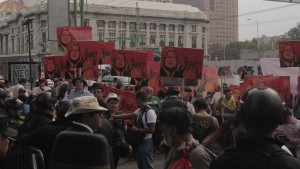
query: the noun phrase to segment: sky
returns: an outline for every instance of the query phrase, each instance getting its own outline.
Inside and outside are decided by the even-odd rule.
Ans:
[[[257,21],[258,25],[259,35],[273,36],[278,35],[282,35],[292,28],[296,26],[298,21],[300,24],[300,4],[287,3],[281,2],[277,2],[262,0],[238,0],[239,6],[239,40],[243,41],[247,39],[250,40],[257,37]],[[0,0],[1,3],[5,0]]]

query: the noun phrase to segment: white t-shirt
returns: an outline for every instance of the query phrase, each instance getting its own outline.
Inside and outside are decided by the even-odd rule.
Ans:
[[[153,109],[149,109],[147,113],[144,113],[144,115],[142,117],[143,124],[144,128],[149,128],[146,123],[145,118],[145,114],[147,114],[147,123],[156,123],[156,119],[157,117],[155,111]],[[141,112],[140,109],[137,109],[134,113],[137,117],[138,118]],[[152,138],[152,134],[146,134],[144,139],[147,139]]]
[[[46,91],[51,90],[51,88],[47,86],[44,87],[44,91],[41,90],[39,86],[37,88],[36,86],[33,90],[33,96],[36,96],[41,93]]]
[[[14,86],[12,91],[13,97],[14,98],[18,98],[18,95],[19,89],[23,88],[24,90],[25,88],[23,85],[19,84],[18,84]]]
[[[222,93],[220,92],[216,92],[213,96],[211,100],[210,104],[214,104],[215,105],[219,100],[222,96]]]

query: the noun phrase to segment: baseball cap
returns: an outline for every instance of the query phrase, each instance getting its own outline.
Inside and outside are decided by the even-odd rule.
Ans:
[[[114,99],[119,101],[119,97],[114,93],[111,93],[107,96],[106,101],[107,102],[109,102],[109,100]]]

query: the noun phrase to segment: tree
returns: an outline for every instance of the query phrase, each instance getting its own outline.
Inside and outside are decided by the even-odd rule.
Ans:
[[[288,34],[290,38],[290,40],[299,40],[300,38],[300,33],[299,28],[293,28],[289,30],[288,33]]]

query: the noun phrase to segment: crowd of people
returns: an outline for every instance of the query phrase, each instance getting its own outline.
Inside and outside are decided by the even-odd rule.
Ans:
[[[165,90],[159,90],[156,96],[152,87],[138,88],[135,95],[137,110],[126,114],[119,110],[120,98],[116,93],[109,93],[105,98],[103,84],[94,82],[90,87],[84,77],[79,76],[68,82],[56,79],[53,87],[47,87],[47,81],[43,78],[38,79],[37,85],[32,91],[25,88],[27,83],[27,79],[20,79],[18,84],[11,87],[8,81],[0,80],[0,168],[11,168],[8,163],[12,158],[18,163],[15,152],[25,147],[34,147],[42,152],[44,159],[43,165],[48,169],[79,168],[104,168],[117,169],[120,158],[134,154],[138,169],[154,169],[153,158],[157,153],[165,153],[164,169],[212,169],[283,168],[296,169],[300,168],[300,162],[297,158],[297,149],[300,142],[300,130],[295,126],[300,125],[299,120],[294,117],[293,109],[284,104],[276,91],[267,87],[259,87],[251,89],[244,94],[240,100],[235,100],[230,89],[227,84],[223,84],[219,91],[215,93],[210,97],[204,97],[203,91],[188,92],[173,86],[169,87]],[[115,86],[121,90],[125,90],[121,83]]]

